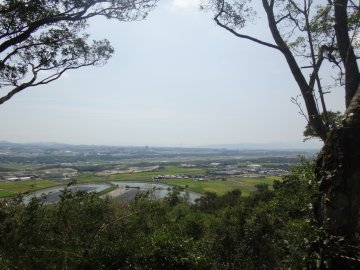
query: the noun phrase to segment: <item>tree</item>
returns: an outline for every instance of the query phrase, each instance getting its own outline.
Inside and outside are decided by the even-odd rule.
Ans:
[[[322,121],[327,121],[328,122],[330,127],[335,127],[341,123],[342,117],[342,113],[339,111],[334,112],[332,111],[327,111],[326,114],[322,113],[321,112]],[[305,127],[304,132],[303,130],[304,141],[315,138],[319,138],[318,137],[317,133],[313,130],[312,126],[308,123]],[[325,119],[326,116],[326,120]]]
[[[300,107],[302,113],[306,118],[313,133],[324,141],[324,145],[317,159],[315,172],[316,179],[319,183],[319,202],[316,208],[317,219],[330,235],[344,239],[352,243],[356,241],[360,202],[360,167],[358,163],[360,159],[360,78],[357,60],[357,53],[359,37],[359,21],[360,11],[359,4],[349,0],[320,1],[306,0],[262,0],[261,4],[274,42],[269,42],[248,34],[244,33],[243,29],[249,20],[255,20],[258,16],[251,0],[211,0],[207,7],[215,12],[214,20],[221,27],[236,36],[276,50],[284,57],[298,86],[306,109],[302,109],[298,98],[293,99]],[[346,110],[339,124],[332,125],[326,106],[325,95],[327,88],[320,75],[321,70],[328,62],[338,73],[335,82],[344,89]],[[308,65],[300,66],[299,57],[302,62],[307,61]]]
[[[120,21],[131,21],[144,19],[148,13],[156,4],[157,0],[46,0],[5,0],[0,2],[0,105],[10,99],[16,94],[28,88],[41,85],[47,84],[59,78],[67,71],[87,66],[96,66],[104,64],[110,58],[114,51],[109,42],[104,40],[88,42],[88,35],[85,31],[89,19],[95,17],[104,17],[108,19],[116,19]]]

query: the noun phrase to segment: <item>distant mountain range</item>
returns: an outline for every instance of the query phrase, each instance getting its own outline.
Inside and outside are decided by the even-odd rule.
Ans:
[[[216,144],[212,145],[202,146],[199,148],[210,148],[218,149],[241,150],[308,150],[306,149],[313,150],[318,150],[322,147],[322,143],[318,141],[313,141],[309,142],[287,143],[250,143],[228,144]]]
[[[322,147],[322,143],[318,141],[312,141],[310,142],[286,143],[249,143],[227,144],[216,144],[200,146],[185,146],[181,147],[177,146],[168,146],[164,147],[158,146],[150,146],[157,148],[174,148],[205,149],[216,149],[239,150],[309,150],[318,151]],[[56,148],[79,147],[103,147],[107,148],[114,147],[122,147],[129,148],[146,147],[144,146],[124,146],[84,145],[75,145],[62,143],[50,142],[26,143],[15,143],[7,141],[0,141],[0,146],[3,147],[46,147]]]

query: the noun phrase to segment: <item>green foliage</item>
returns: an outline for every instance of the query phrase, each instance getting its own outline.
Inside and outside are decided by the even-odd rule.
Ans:
[[[58,204],[45,205],[42,200],[34,199],[25,205],[20,197],[0,201],[0,269],[172,269],[297,269],[314,268],[320,264],[325,268],[331,264],[331,256],[339,255],[356,257],[355,251],[341,246],[342,240],[328,237],[314,221],[313,214],[313,204],[317,189],[314,179],[314,163],[302,160],[302,164],[294,169],[280,181],[275,181],[273,191],[263,184],[257,185],[257,189],[251,196],[243,197],[238,189],[221,196],[211,193],[207,193],[197,201],[195,205],[190,205],[175,191],[163,200],[151,201],[144,196],[140,196],[128,206],[118,202],[99,198],[96,193],[71,193],[65,189]],[[317,253],[320,246],[321,254]]]
[[[108,1],[98,0],[94,1],[58,0],[50,0],[46,1],[40,0],[25,1],[15,0],[6,0],[0,2],[0,34],[1,38],[0,47],[1,58],[0,63],[0,88],[7,90],[0,99],[0,104],[4,103],[14,95],[27,88],[49,83],[57,79],[68,70],[76,69],[87,66],[102,65],[110,58],[114,51],[108,40],[101,40],[88,42],[89,35],[85,31],[88,25],[87,21],[93,17],[104,17],[121,21],[129,21],[143,19],[152,8],[156,1],[151,0],[131,1]]]
[[[227,207],[232,207],[237,205],[241,200],[241,191],[237,189],[230,191],[223,195],[224,196],[219,196],[215,193],[211,192],[206,192],[203,196],[198,199],[196,199],[196,202],[195,207],[205,212],[213,212],[219,209]]]
[[[342,116],[341,112],[337,111],[337,112],[328,111],[326,115],[327,115],[327,119],[325,119],[325,114],[323,113],[322,112],[321,117],[323,122],[328,124],[331,128],[335,128],[340,124]],[[305,129],[303,133],[304,139],[304,141],[308,140],[312,138],[318,138],[318,136],[314,130],[309,123],[305,126]]]

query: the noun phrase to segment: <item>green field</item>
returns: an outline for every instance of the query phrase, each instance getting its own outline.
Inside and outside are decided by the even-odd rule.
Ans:
[[[102,182],[108,179],[106,178],[108,177],[103,177],[97,176],[93,173],[87,172],[88,173],[84,173],[80,176],[73,179],[75,181],[78,183],[85,183],[98,182]]]
[[[0,185],[0,197],[15,195],[22,192],[34,191],[37,190],[54,186],[59,185],[59,181],[39,180],[34,180],[30,181],[26,181],[6,182],[1,182]]]
[[[35,164],[29,163],[30,164],[18,163],[1,163],[0,166],[2,168],[4,168],[16,171],[27,170],[32,170],[37,169],[42,167],[44,165],[39,164]]]
[[[174,175],[179,174],[194,175],[201,175],[205,174],[205,169],[199,168],[181,168],[173,166],[169,166],[159,171],[153,172],[147,172],[131,173],[119,174],[113,175],[106,177],[106,180],[117,181],[152,181],[152,177],[158,175]]]
[[[166,179],[160,182],[176,186],[185,187],[190,190],[199,193],[214,192],[220,195],[235,189],[239,189],[245,196],[254,191],[257,184],[268,184],[271,189],[273,181],[281,177],[247,178],[245,177],[232,177],[223,181],[219,180],[209,181],[199,181],[191,179]],[[86,173],[72,180],[78,183],[85,183],[111,181],[152,181],[152,177],[158,175],[177,175],[179,174],[197,176],[195,175],[204,175],[206,171],[201,168],[181,168],[173,166],[168,166],[159,171],[153,172],[126,173],[122,174],[117,174],[109,176],[97,176],[93,173]],[[33,191],[58,185],[68,184],[68,181],[33,180],[33,181],[4,182],[0,182],[0,197],[11,196],[23,192]]]
[[[272,184],[274,180],[279,180],[279,177],[274,177],[254,178],[239,177],[235,178],[230,178],[223,181],[218,180],[214,181],[198,181],[190,179],[184,179],[174,180],[170,179],[162,181],[164,183],[190,189],[191,190],[200,193],[209,192],[213,192],[219,194],[217,195],[222,195],[232,190],[237,189],[241,190],[242,194],[246,196],[250,193],[256,190],[255,185],[260,184],[268,184],[270,188],[272,188]]]
[[[98,176],[93,173],[89,172],[73,179],[78,183],[100,182],[107,181],[152,181],[152,177],[158,175],[175,175],[179,174],[194,175],[201,175],[205,174],[205,169],[199,168],[181,168],[173,166],[169,166],[164,168],[159,171],[149,172],[127,173],[116,174],[108,176]]]
[[[5,197],[15,195],[16,193],[6,190],[4,190],[0,189],[0,197]]]
[[[160,174],[165,175],[169,174],[170,175],[182,174],[195,175],[201,175],[205,173],[205,169],[195,168],[180,168],[173,166],[168,166],[161,170],[156,172],[149,172],[131,173],[119,174],[108,176],[97,176],[93,173],[90,172],[82,174],[82,175],[73,179],[77,183],[85,183],[98,182],[119,180],[120,181],[152,181],[152,177]],[[1,182],[0,183],[0,197],[12,196],[17,194],[23,192],[33,191],[58,185],[63,185],[68,183],[68,181],[64,181],[36,180],[32,181]]]

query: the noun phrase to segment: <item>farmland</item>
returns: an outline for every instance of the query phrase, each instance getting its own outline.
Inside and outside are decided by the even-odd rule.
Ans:
[[[219,195],[222,195],[230,191],[235,189],[239,189],[245,197],[252,192],[256,190],[256,185],[261,184],[266,184],[271,188],[274,180],[279,180],[282,178],[278,177],[252,178],[238,177],[240,178],[231,178],[225,179],[221,181],[197,181],[186,179],[188,180],[168,180],[162,181],[167,184],[178,186],[182,188],[186,188],[192,191],[200,193],[213,192]]]
[[[0,197],[12,196],[21,193],[34,191],[46,188],[56,186],[60,184],[62,184],[57,181],[41,180],[35,180],[31,181],[27,181],[7,182],[1,182],[0,185]]]
[[[280,177],[260,177],[256,178],[240,177],[231,177],[222,180],[210,181],[199,181],[193,178],[185,179],[167,179],[160,181],[166,184],[176,186],[199,193],[212,192],[222,195],[231,190],[238,189],[242,191],[243,195],[247,195],[256,189],[256,184],[268,184],[271,188],[272,182]],[[205,169],[201,168],[180,168],[173,166],[169,166],[155,172],[125,173],[112,175],[105,177],[101,177],[97,176],[93,173],[86,173],[72,180],[78,184],[103,182],[112,181],[127,181],[148,182],[153,181],[153,177],[159,175],[184,175],[201,176],[205,174]],[[48,180],[32,180],[30,181],[0,182],[0,197],[5,197],[15,195],[19,193],[33,191],[54,186],[67,184],[70,181]]]
[[[240,189],[243,195],[247,195],[256,190],[256,184],[266,184],[271,188],[274,180],[278,180],[289,171],[292,166],[298,163],[298,154],[312,156],[312,151],[276,150],[238,150],[216,149],[168,148],[132,147],[76,146],[68,145],[22,145],[7,143],[0,143],[0,193],[0,197],[12,196],[19,193],[33,191],[54,186],[65,185],[71,182],[80,184],[91,183],[100,183],[112,181],[128,181],[145,182],[154,181],[176,186],[199,193],[214,192],[220,195],[235,189]]]

